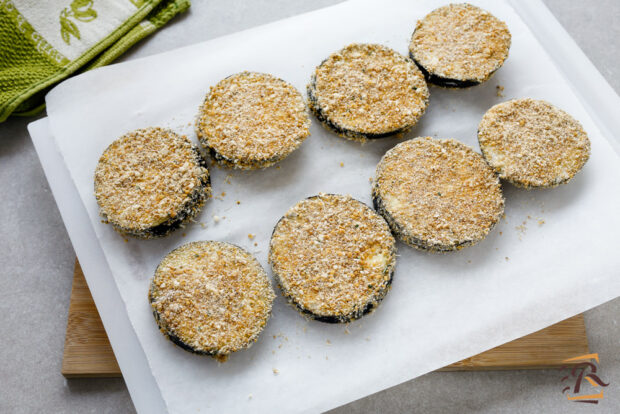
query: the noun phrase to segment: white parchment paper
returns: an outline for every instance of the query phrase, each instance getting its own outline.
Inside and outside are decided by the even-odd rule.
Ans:
[[[360,0],[350,2],[156,56],[99,69],[64,82],[47,96],[48,112],[56,144],[80,194],[162,396],[171,412],[312,412],[328,409],[415,377],[542,328],[620,295],[618,240],[620,225],[620,163],[617,155],[596,126],[548,55],[508,3],[497,1],[473,1],[507,22],[513,36],[510,56],[502,69],[486,84],[465,90],[447,90],[431,87],[430,107],[420,122],[404,139],[420,136],[453,137],[477,149],[476,128],[488,107],[514,97],[544,98],[569,112],[582,122],[592,141],[592,157],[573,182],[555,189],[528,192],[505,184],[506,216],[488,238],[477,245],[452,254],[440,255],[420,252],[401,244],[392,289],[376,312],[344,327],[305,320],[278,295],[267,329],[251,349],[234,354],[225,365],[181,350],[163,337],[154,322],[147,299],[148,282],[162,256],[180,244],[195,240],[221,240],[235,243],[253,252],[268,271],[267,250],[272,227],[287,209],[302,198],[322,192],[344,193],[370,204],[370,179],[382,154],[403,139],[389,138],[363,145],[344,140],[327,131],[313,118],[311,138],[277,167],[247,173],[211,167],[213,194],[227,194],[209,201],[195,223],[162,240],[125,240],[101,221],[93,192],[93,173],[100,154],[116,138],[129,130],[149,126],[167,126],[194,139],[193,120],[207,88],[228,75],[245,70],[268,72],[285,79],[304,92],[313,68],[332,52],[352,42],[380,42],[405,54],[416,20],[445,2],[395,0],[379,2]],[[504,86],[503,97],[497,96],[496,85]]]

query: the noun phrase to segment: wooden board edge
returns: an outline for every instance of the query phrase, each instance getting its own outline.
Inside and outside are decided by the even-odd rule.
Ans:
[[[566,365],[562,360],[589,353],[589,349],[583,315],[579,314],[539,331],[437,370],[438,371],[476,371],[559,368]],[[76,258],[61,372],[65,378],[88,378],[121,377],[122,375],[79,264]]]
[[[66,378],[122,377],[122,374],[102,323],[98,312],[79,263],[76,258],[74,269],[74,274],[65,337],[61,374]]]

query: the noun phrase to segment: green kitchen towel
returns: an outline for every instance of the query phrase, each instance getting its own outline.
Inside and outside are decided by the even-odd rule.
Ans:
[[[137,42],[164,25],[175,15],[188,9],[191,0],[0,0],[0,123],[12,115],[32,115],[44,108],[43,97],[49,88],[79,70],[87,70],[110,63]]]

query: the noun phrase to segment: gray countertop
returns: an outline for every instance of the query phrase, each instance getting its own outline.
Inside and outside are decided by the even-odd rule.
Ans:
[[[0,336],[2,340],[0,372],[0,413],[16,413],[135,412],[123,379],[63,379],[60,371],[75,255],[25,126],[34,119],[13,118],[0,125],[0,216],[5,217],[0,237],[0,285],[4,293],[0,302]],[[569,403],[561,392],[560,373],[556,370],[432,373],[333,410],[334,414],[378,412],[385,413],[418,412],[430,413],[459,412],[517,413],[526,412],[575,412],[620,413],[620,298],[585,313],[591,351],[599,353],[601,378],[612,384],[605,389],[605,398],[597,405]],[[337,0],[254,0],[214,1],[194,0],[191,11],[130,51],[122,60],[144,56],[216,37],[332,4]],[[620,90],[620,0],[545,0],[546,4],[616,91]],[[179,25],[191,26],[192,39],[177,37]]]

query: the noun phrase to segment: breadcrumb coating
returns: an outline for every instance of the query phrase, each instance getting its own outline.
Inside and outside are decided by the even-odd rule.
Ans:
[[[567,182],[579,172],[588,160],[590,153],[590,141],[581,124],[566,112],[545,101],[527,98],[512,100],[493,106],[483,117],[478,130],[478,138],[483,155],[491,166],[498,172],[501,178],[521,187],[530,188],[553,187]]]
[[[316,319],[327,322],[346,322],[360,317],[377,306],[389,289],[395,264],[395,241],[385,220],[364,204],[348,196],[329,194],[321,194],[298,202],[284,215],[275,227],[271,240],[269,258],[274,273],[283,292],[300,310]]]
[[[308,95],[311,108],[322,122],[345,138],[362,140],[366,138],[377,138],[405,131],[416,124],[425,111],[428,104],[429,92],[422,74],[410,59],[385,46],[374,44],[351,44],[330,56],[317,67],[308,86]]]
[[[373,198],[376,208],[386,219],[395,234],[412,247],[439,252],[457,250],[482,240],[498,222],[504,210],[504,201],[498,177],[481,156],[465,145],[453,139],[436,139],[424,137],[404,142],[389,150],[378,164],[373,189]]]
[[[211,151],[214,158],[220,163],[229,167],[244,169],[266,168],[283,159],[298,147],[310,134],[309,128],[310,122],[302,95],[290,84],[269,74],[249,72],[243,72],[226,78],[210,89],[200,109],[196,124],[197,134],[202,144]]]
[[[172,251],[160,262],[150,286],[149,298],[156,320],[163,333],[180,346],[195,353],[211,355],[222,361],[231,353],[250,346],[258,337],[268,320],[275,295],[266,273],[256,259],[248,252],[234,245],[212,241],[188,243]]]
[[[466,4],[452,4],[436,9],[418,21],[410,43],[410,56],[426,73],[431,82],[441,84],[447,82],[447,86],[471,86],[485,81],[502,65],[508,56],[511,40],[511,35],[506,24],[488,12],[475,6]],[[457,81],[454,85],[450,85],[450,81]]]
[[[139,237],[150,237],[162,235],[180,225],[194,216],[210,194],[209,175],[203,158],[196,147],[184,136],[180,136],[170,130],[153,127],[129,132],[112,143],[101,156],[95,171],[94,184],[95,196],[99,205],[101,215],[123,233]]]

